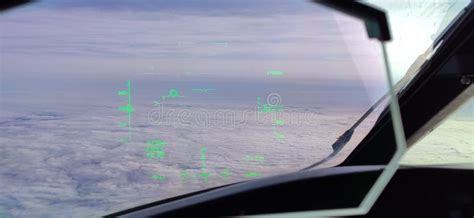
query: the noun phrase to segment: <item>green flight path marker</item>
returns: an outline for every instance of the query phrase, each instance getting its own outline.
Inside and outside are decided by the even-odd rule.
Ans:
[[[167,96],[162,96],[162,100],[165,100],[167,98],[174,98],[183,97],[185,96],[181,96],[178,91],[179,90],[172,88],[174,89],[170,89]]]
[[[168,98],[176,98],[185,97],[180,95],[178,90],[174,88],[173,88],[168,91],[168,95],[161,96],[161,100],[163,101]],[[155,101],[154,102],[154,106],[161,106],[159,105],[163,102]]]

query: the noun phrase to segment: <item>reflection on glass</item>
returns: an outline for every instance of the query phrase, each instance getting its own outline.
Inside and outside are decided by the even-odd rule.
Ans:
[[[406,75],[407,71],[418,56],[423,54],[427,49],[431,47],[433,42],[442,34],[445,29],[462,11],[471,1],[469,0],[373,0],[363,0],[367,3],[385,10],[388,15],[391,32],[392,36],[392,40],[387,45],[387,49],[389,54],[390,66],[393,73],[395,82],[399,80]]]

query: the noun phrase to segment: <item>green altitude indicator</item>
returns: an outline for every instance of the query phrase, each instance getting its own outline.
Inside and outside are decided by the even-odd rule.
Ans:
[[[127,105],[118,107],[118,110],[122,112],[126,112],[127,114],[128,119],[127,122],[119,122],[119,126],[124,128],[128,128],[128,137],[122,140],[125,142],[130,142],[131,138],[131,122],[132,114],[134,111],[134,109],[132,105],[131,96],[131,84],[129,79],[126,84],[127,90],[122,90],[118,91],[118,95],[121,96],[127,96]]]

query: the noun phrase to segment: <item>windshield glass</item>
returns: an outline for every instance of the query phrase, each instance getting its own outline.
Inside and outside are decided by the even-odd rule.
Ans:
[[[439,165],[458,167],[474,168],[474,98],[470,97],[465,103],[452,113],[436,127],[419,141],[411,148],[410,148],[401,161],[401,164],[406,165]]]
[[[406,75],[411,73],[415,73],[424,60],[428,59],[432,50],[435,50],[432,45],[450,24],[462,11],[471,1],[469,0],[396,0],[392,1],[386,0],[363,0],[368,4],[385,10],[387,14],[392,36],[392,40],[387,43],[387,49],[390,66],[395,82],[401,79]],[[427,50],[429,51],[421,61],[415,63],[414,72],[410,72],[410,68],[417,58]],[[411,78],[414,75],[407,75]]]
[[[240,181],[296,171],[322,160],[333,153],[331,145],[387,92],[382,53],[379,42],[368,38],[363,23],[308,1],[91,1],[58,1],[50,0],[31,4],[1,14],[1,40],[0,187],[0,210],[3,215],[15,217],[64,217],[64,213],[76,217],[97,216],[181,194]],[[369,131],[386,102],[382,104],[356,127],[349,142],[326,166],[333,166],[345,158]]]

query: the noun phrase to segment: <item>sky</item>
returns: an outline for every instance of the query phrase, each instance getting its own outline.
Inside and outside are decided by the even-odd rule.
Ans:
[[[2,18],[2,53],[4,81],[32,78],[39,79],[101,79],[105,80],[130,78],[147,79],[143,74],[148,73],[162,74],[159,78],[174,77],[178,74],[188,72],[217,74],[222,79],[232,77],[247,78],[264,77],[267,70],[274,69],[291,72],[289,78],[353,80],[363,77],[374,79],[375,72],[366,73],[366,69],[354,74],[354,64],[360,62],[361,58],[348,61],[352,54],[348,50],[348,43],[360,58],[368,52],[381,59],[376,43],[366,40],[359,21],[341,18],[335,19],[333,14],[317,5],[304,1],[299,4],[290,4],[284,1],[272,1],[272,6],[268,7],[268,1],[251,1],[251,4],[239,1],[201,1],[197,2],[149,1],[115,1],[112,7],[108,1],[43,1],[4,14]],[[339,34],[344,31],[357,37],[342,39]],[[370,49],[364,48],[370,44]]]
[[[375,50],[380,52],[380,46],[365,39],[361,23],[341,16],[308,1],[245,1],[146,1],[75,1],[45,0],[2,14],[1,24],[2,40],[3,79],[7,84],[17,80],[29,78],[50,80],[57,78],[91,78],[95,80],[128,79],[132,75],[144,80],[142,73],[160,73],[161,79],[168,76],[190,71],[210,73],[219,73],[219,77],[252,77],[270,69],[277,68],[293,71],[291,75],[298,78],[343,79],[353,80],[352,74],[368,80],[381,75],[370,71],[383,71],[366,61],[362,54]],[[434,39],[449,23],[468,1],[419,1],[368,1],[388,11],[394,40],[388,44],[390,64],[395,80],[400,79],[417,56],[425,51]],[[351,63],[340,63],[352,56]],[[381,59],[379,53],[370,55]],[[341,39],[342,32],[347,36]]]

